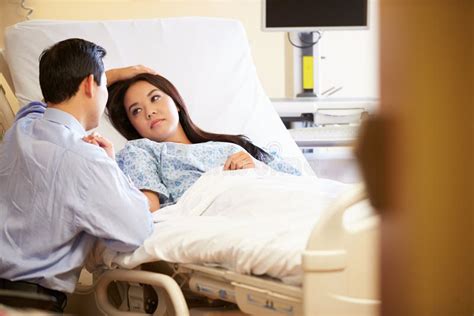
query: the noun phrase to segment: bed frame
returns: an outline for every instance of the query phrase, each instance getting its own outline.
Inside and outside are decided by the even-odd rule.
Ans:
[[[181,288],[185,286],[195,293],[213,300],[220,300],[236,304],[242,313],[254,315],[308,315],[312,316],[327,315],[378,315],[380,304],[378,286],[378,237],[379,217],[373,213],[368,213],[348,223],[344,219],[344,215],[349,208],[366,199],[364,188],[360,186],[337,201],[323,216],[314,229],[306,249],[302,255],[303,287],[287,285],[275,279],[240,274],[220,268],[191,264],[169,264],[172,270],[171,275],[162,273],[152,265],[147,264],[146,270],[131,270],[119,269],[107,271],[91,286],[81,288],[76,295],[93,292],[98,311],[108,315],[143,315],[143,313],[122,311],[110,303],[107,296],[107,288],[112,281],[128,282],[135,286],[134,291],[139,290],[138,284],[149,284],[156,292],[160,303],[153,315],[190,315]],[[145,305],[146,298],[140,293],[141,301],[135,296],[133,305]]]

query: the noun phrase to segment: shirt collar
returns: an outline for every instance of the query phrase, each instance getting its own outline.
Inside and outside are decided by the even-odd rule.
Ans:
[[[46,108],[44,115],[44,119],[61,124],[65,126],[69,129],[79,133],[84,136],[87,134],[84,128],[75,117],[68,113],[58,109],[52,108]]]

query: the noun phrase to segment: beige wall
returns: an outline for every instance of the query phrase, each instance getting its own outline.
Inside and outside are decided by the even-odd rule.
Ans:
[[[28,0],[25,5],[35,8],[31,19],[69,19],[80,20],[151,18],[177,16],[212,16],[234,18],[242,22],[246,30],[259,77],[267,94],[271,97],[285,97],[285,38],[283,32],[261,32],[261,0],[96,0]],[[25,20],[26,12],[20,8],[20,0],[0,0],[0,47],[4,48],[4,31],[7,26]]]

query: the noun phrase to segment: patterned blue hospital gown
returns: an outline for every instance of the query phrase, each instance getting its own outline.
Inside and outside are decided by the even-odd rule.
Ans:
[[[138,139],[128,142],[122,150],[117,153],[116,158],[118,165],[122,170],[140,190],[150,190],[159,194],[160,203],[162,207],[176,203],[188,188],[194,184],[203,173],[221,165],[223,166],[230,155],[243,150],[239,145],[223,142],[211,142],[192,144],[184,144],[168,142],[159,143],[146,139]],[[278,171],[296,175],[302,175],[298,170],[274,154],[274,159],[267,165]]]

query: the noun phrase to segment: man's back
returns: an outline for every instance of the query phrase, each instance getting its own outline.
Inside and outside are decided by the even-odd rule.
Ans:
[[[72,293],[85,258],[98,238],[103,239],[110,248],[119,251],[131,251],[138,247],[151,232],[151,216],[148,211],[147,201],[143,194],[131,185],[115,164],[101,148],[87,143],[82,140],[86,133],[83,127],[72,115],[57,109],[46,109],[43,117],[41,105],[30,106],[29,114],[17,121],[5,136],[4,143],[0,143],[0,221],[2,225],[0,233],[0,277],[14,281],[24,280],[49,288]],[[34,113],[36,107],[39,113]]]

